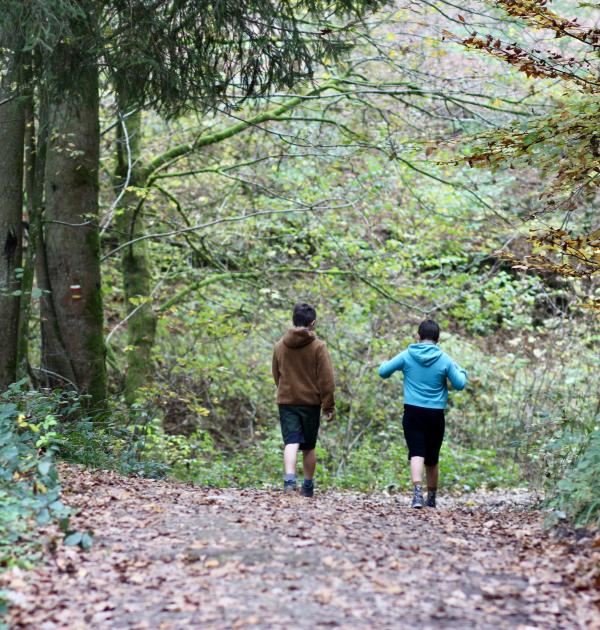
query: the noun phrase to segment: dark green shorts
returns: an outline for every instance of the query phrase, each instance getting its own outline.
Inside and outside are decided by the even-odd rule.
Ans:
[[[300,444],[300,449],[306,451],[314,449],[316,445],[320,423],[320,414],[321,410],[320,406],[290,405],[279,404],[279,411],[281,428],[284,444]]]

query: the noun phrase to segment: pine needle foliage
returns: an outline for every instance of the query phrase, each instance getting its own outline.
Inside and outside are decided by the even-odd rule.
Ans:
[[[19,0],[4,0],[0,5],[0,30],[7,26],[19,29],[24,45],[12,52],[28,63],[30,51],[37,51],[41,61],[36,76],[45,76],[45,85],[64,88],[75,81],[78,71],[86,64],[99,65],[128,104],[151,106],[165,115],[173,116],[188,108],[207,110],[219,104],[235,104],[241,99],[266,93],[275,88],[287,87],[312,78],[316,64],[325,60],[337,60],[352,44],[353,32],[366,13],[377,9],[384,3],[380,0],[338,0],[331,2],[312,0],[114,0],[110,2],[91,0],[36,0],[24,3]],[[64,47],[69,47],[69,63],[52,63],[53,59],[64,59]]]

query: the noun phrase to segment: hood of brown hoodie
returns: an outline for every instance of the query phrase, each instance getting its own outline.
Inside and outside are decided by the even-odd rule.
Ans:
[[[311,330],[301,327],[295,327],[289,329],[283,336],[283,343],[290,348],[298,348],[303,347],[313,342],[316,338],[316,334]]]

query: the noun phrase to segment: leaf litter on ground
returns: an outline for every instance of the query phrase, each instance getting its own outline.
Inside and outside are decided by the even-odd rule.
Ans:
[[[74,525],[80,530],[94,532],[94,545],[88,550],[49,543],[44,562],[29,571],[13,568],[0,576],[0,587],[11,604],[10,627],[35,630],[117,628],[140,630],[271,628],[486,628],[503,629],[600,628],[600,536],[592,531],[544,530],[544,514],[532,508],[530,494],[513,490],[478,493],[468,500],[441,497],[438,510],[410,510],[407,497],[327,491],[310,499],[284,496],[279,490],[233,489],[206,489],[175,482],[122,477],[110,471],[88,471],[64,465],[62,471],[65,501],[75,510]]]

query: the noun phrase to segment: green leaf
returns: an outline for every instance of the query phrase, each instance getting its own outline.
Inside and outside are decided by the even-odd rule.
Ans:
[[[59,500],[53,502],[48,506],[51,511],[57,512],[61,512],[65,509],[65,505]]]
[[[38,465],[38,470],[41,475],[44,476],[48,475],[52,466],[52,462],[49,460],[42,460]]]
[[[80,544],[82,540],[83,536],[82,532],[77,531],[71,533],[64,538],[64,544],[68,546],[76,546]]]
[[[85,550],[89,550],[92,546],[93,544],[93,540],[92,536],[88,533],[87,532],[82,535],[80,543],[81,548]]]

